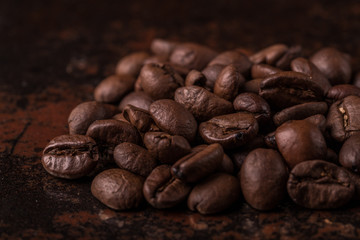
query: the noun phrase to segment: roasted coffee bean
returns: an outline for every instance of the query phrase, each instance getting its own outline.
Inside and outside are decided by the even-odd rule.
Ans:
[[[179,135],[185,137],[191,143],[195,138],[197,130],[197,123],[194,117],[184,106],[179,103],[169,99],[161,99],[163,100],[158,100],[152,103],[149,110],[152,117],[158,127],[162,130],[172,135]]]
[[[283,199],[286,193],[286,185],[288,178],[288,171],[283,159],[276,150],[259,148],[250,152],[245,159],[241,167],[240,176],[241,189],[246,202],[256,209],[261,210],[269,210],[275,208]]]
[[[277,127],[278,126],[279,126],[285,122],[291,120],[301,120],[313,115],[319,114],[323,115],[327,113],[328,107],[326,103],[327,102],[308,102],[306,103],[300,104],[292,106],[293,107],[286,108],[277,113],[273,116],[273,121]]]
[[[308,121],[313,124],[317,126],[323,134],[326,132],[326,119],[324,115],[320,114],[316,114],[316,115],[311,116],[304,119],[304,120]]]
[[[99,151],[95,141],[91,138],[87,136],[81,135],[62,135],[57,137],[56,137],[50,141],[43,151],[43,155],[41,161],[43,166],[47,172],[54,176],[62,178],[73,179],[82,177],[88,175],[96,166],[98,162],[99,158]]]
[[[348,83],[350,82],[351,74],[350,56],[337,50],[333,48],[323,48],[314,54],[310,59],[311,62],[327,77],[329,81],[332,85]]]
[[[212,214],[220,212],[226,210],[238,201],[241,195],[240,186],[239,182],[237,178],[231,175],[223,173],[217,173],[212,175],[205,179],[194,187],[189,196],[187,204],[189,209],[193,211],[197,211],[203,214]]]
[[[94,101],[89,102],[85,102],[78,105],[72,110],[68,118],[69,132],[71,134],[76,134],[85,135],[86,132],[91,123],[93,123],[95,120],[106,119],[110,118],[120,111],[115,106],[108,104],[99,103]]]
[[[276,63],[276,61],[280,59],[286,52],[288,49],[288,47],[286,45],[282,44],[275,44],[263,49],[256,53],[251,56],[250,55],[250,59],[254,64],[265,63],[271,65],[277,64]]]
[[[123,210],[136,208],[140,205],[143,200],[143,195],[142,191],[144,179],[140,176],[132,173],[128,171],[121,169],[109,169],[102,172],[95,177],[92,182],[91,187],[91,192],[94,197],[107,206],[113,209],[118,210]]]
[[[179,43],[175,48],[172,53],[170,57],[170,61],[172,64],[187,68],[188,69],[202,70],[217,54],[216,52],[209,48],[205,46],[193,43]]]
[[[185,80],[185,86],[190,86],[195,85],[203,87],[205,86],[206,82],[207,81],[205,76],[204,75],[204,74],[197,70],[191,70],[187,75],[186,79]]]
[[[177,135],[173,136],[169,134],[162,132],[146,132],[143,141],[150,154],[161,163],[166,164],[173,164],[182,157],[191,152],[191,147],[187,140],[183,137]]]
[[[186,87],[178,88],[175,93],[175,101],[179,103],[192,113],[195,118],[199,121],[205,121],[210,119],[213,117],[220,115],[231,113],[234,111],[232,103],[221,98],[203,88],[196,86],[190,86]]]
[[[113,153],[115,163],[121,168],[141,176],[146,177],[149,175],[152,170],[156,167],[157,163],[156,159],[152,157],[152,155],[145,149],[133,143],[125,142],[116,146],[114,150],[114,155]]]
[[[327,146],[323,135],[317,126],[305,120],[294,120],[286,122],[276,129],[275,137],[278,148],[280,152],[284,158],[289,167],[292,168],[299,163],[307,160],[320,159],[325,159],[326,157]]]
[[[347,171],[348,174],[351,180],[354,185],[354,194],[352,198],[352,200],[360,200],[360,175],[351,171]]]
[[[210,91],[212,91],[214,87],[216,79],[225,66],[226,65],[213,64],[215,65],[208,66],[204,69],[202,70],[202,74],[204,75],[206,79],[205,88]]]
[[[199,181],[217,170],[221,165],[223,158],[224,152],[222,147],[218,144],[211,144],[202,150],[198,152],[194,152],[187,155],[180,159],[172,166],[171,170],[173,175],[187,183],[194,183]]]
[[[260,88],[259,95],[265,99],[269,104],[275,108],[280,109],[307,102],[318,101],[322,101],[324,94],[324,89],[317,83],[311,80],[310,76],[300,73],[294,72],[288,71],[290,72],[281,72],[271,75],[262,81]]]
[[[118,63],[115,70],[116,75],[129,75],[133,77],[134,78],[136,78],[139,73],[141,68],[142,68],[144,61],[150,56],[148,53],[144,52],[136,52],[131,54],[130,54],[122,58]]]
[[[253,79],[260,78],[264,78],[268,76],[282,71],[281,69],[274,67],[270,65],[264,64],[254,64],[251,69],[251,75]]]
[[[258,95],[254,93],[242,93],[237,96],[233,102],[234,109],[237,111],[243,111],[252,113],[258,122],[259,126],[263,125],[268,124],[269,121],[271,117],[271,111],[270,107],[266,101],[261,97]]]
[[[265,79],[261,78],[256,78],[258,79],[253,79],[249,81],[246,81],[243,86],[241,92],[249,92],[259,94],[260,87],[262,82]]]
[[[252,63],[249,58],[245,54],[241,52],[236,50],[231,50],[233,51],[227,51],[223,52],[218,55],[210,62],[209,62],[208,66],[218,65],[229,66],[227,65],[232,65],[236,66],[238,71],[243,75],[248,76]]]
[[[291,61],[296,58],[301,56],[302,48],[300,45],[293,45],[295,46],[291,46],[279,60],[277,60],[275,65],[277,68],[284,69],[289,69],[290,67]]]
[[[342,166],[356,173],[359,173],[360,169],[360,147],[359,149],[360,143],[360,134],[355,134],[347,139],[342,146],[339,155],[339,161]]]
[[[347,84],[338,84],[340,85],[336,85],[330,88],[326,96],[326,98],[332,102],[334,102],[338,100],[340,100],[348,96],[352,95],[360,97],[360,88],[353,85]]]
[[[184,81],[180,75],[169,65],[165,64],[157,64],[151,63],[143,66],[139,76],[141,87],[145,93],[149,95],[153,100],[168,98],[172,99],[174,97],[174,93],[176,89],[184,85]]]
[[[159,131],[159,129],[156,125],[152,118],[149,112],[140,108],[135,107],[131,105],[127,105],[124,109],[123,111],[123,115],[125,119],[138,129],[139,132],[144,133],[150,131]]]
[[[207,144],[217,143],[221,144],[224,148],[231,149],[236,148],[242,146],[252,139],[257,135],[258,131],[258,124],[253,114],[245,113],[240,112],[231,114],[218,116],[211,119],[205,122],[202,122],[199,126],[199,132],[201,136]]]
[[[125,106],[129,104],[134,106],[145,110],[148,111],[151,103],[153,102],[152,98],[145,93],[143,92],[131,92],[122,99],[119,105],[119,108],[121,112],[125,107]]]
[[[131,123],[124,117],[123,113],[119,113],[115,115],[111,118],[113,119],[117,119],[115,120],[122,121],[127,123]]]
[[[311,161],[307,161],[300,163],[293,168],[290,174],[287,185],[287,189],[290,196],[294,202],[304,207],[314,209],[322,209],[337,208],[343,206],[351,200],[354,194],[354,185],[346,171],[334,164],[321,160],[315,160]]]
[[[154,39],[151,43],[151,45],[150,47],[151,51],[157,55],[163,56],[167,58],[170,57],[171,54],[178,43],[173,41],[169,41],[164,39],[162,39],[156,38],[158,39]]]
[[[215,82],[214,89],[214,94],[215,94],[222,98],[226,100],[231,101],[235,98],[239,91],[239,88],[245,83],[245,79],[242,75],[238,69],[236,65],[228,65],[221,71],[217,78]]]
[[[336,102],[332,104],[329,110],[327,117],[327,124],[326,122],[327,127],[330,131],[331,136],[337,141],[342,142],[351,136],[355,134],[360,132],[360,97],[354,96],[348,96],[343,99]]]
[[[184,201],[189,194],[191,190],[191,186],[185,183],[181,179],[176,178],[172,175],[170,170],[172,166],[166,165],[161,165],[156,167],[146,179],[144,183],[143,189],[143,193],[145,198],[153,207],[161,209],[164,208],[170,208],[175,206]]]
[[[126,94],[133,90],[135,82],[135,78],[129,75],[112,75],[103,80],[95,89],[94,92],[94,96],[95,100],[99,102],[110,103],[116,103],[120,101]]]

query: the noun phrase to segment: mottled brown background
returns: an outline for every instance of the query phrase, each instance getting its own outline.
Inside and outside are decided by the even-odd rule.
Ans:
[[[116,212],[108,209],[91,196],[89,187],[91,179],[72,181],[55,179],[45,172],[40,163],[41,151],[50,139],[67,131],[66,120],[71,109],[82,101],[91,100],[94,86],[107,75],[111,74],[118,59],[128,53],[139,50],[147,50],[152,39],[158,37],[181,41],[192,41],[205,44],[220,51],[238,47],[245,47],[254,51],[274,43],[301,44],[307,56],[324,46],[333,46],[352,55],[354,69],[360,69],[360,1],[243,1],[232,0],[216,1],[122,1],[68,0],[38,1],[2,0],[0,4],[0,239],[97,239],[101,238],[134,239],[262,239],[266,238],[299,239],[337,239],[341,238],[356,239],[360,237],[360,208],[358,203],[353,203],[342,209],[331,211],[311,211],[296,206],[288,201],[272,212],[257,212],[242,202],[222,215],[204,216],[190,212],[184,207],[167,211],[155,210],[146,206],[136,211]]]

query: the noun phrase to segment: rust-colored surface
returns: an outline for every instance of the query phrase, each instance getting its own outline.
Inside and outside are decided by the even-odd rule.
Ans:
[[[210,239],[309,239],[337,239],[342,238],[355,239],[360,238],[360,206],[356,201],[345,208],[332,211],[314,211],[301,208],[288,201],[272,212],[258,212],[242,202],[221,215],[203,216],[189,211],[183,206],[177,209],[163,211],[144,206],[135,211],[117,212],[109,209],[92,197],[90,191],[91,178],[73,181],[57,179],[46,173],[40,163],[41,151],[51,138],[67,132],[67,118],[72,108],[81,102],[92,99],[92,91],[98,82],[113,71],[116,61],[127,53],[139,50],[147,50],[152,39],[158,37],[182,41],[195,41],[220,50],[242,47],[255,51],[272,43],[301,44],[305,50],[305,54],[309,54],[323,46],[333,46],[352,55],[354,69],[360,70],[360,1],[243,1],[186,1],[182,3],[170,1],[157,2],[153,1],[63,1],[1,1],[0,6],[0,218],[0,239]]]

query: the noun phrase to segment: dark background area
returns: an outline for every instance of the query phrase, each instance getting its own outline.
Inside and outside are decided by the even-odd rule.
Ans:
[[[175,239],[204,238],[225,239],[242,238],[247,239],[262,238],[307,239],[310,235],[315,239],[344,238],[355,239],[360,237],[360,209],[356,202],[343,209],[331,211],[313,211],[304,209],[288,202],[271,212],[258,212],[242,203],[223,214],[212,216],[202,216],[181,208],[167,211],[155,210],[145,206],[136,211],[116,212],[108,209],[91,196],[89,188],[91,179],[68,181],[53,178],[44,171],[40,163],[41,151],[51,138],[67,132],[67,116],[78,103],[91,100],[94,86],[113,72],[116,62],[123,56],[131,52],[148,49],[154,37],[180,41],[191,41],[207,45],[219,51],[242,47],[255,51],[274,43],[301,44],[307,57],[322,47],[331,46],[350,54],[354,71],[360,70],[360,1],[238,1],[234,0],[218,1],[73,1],[68,0],[40,1],[0,1],[0,239],[41,239],[98,238]]]

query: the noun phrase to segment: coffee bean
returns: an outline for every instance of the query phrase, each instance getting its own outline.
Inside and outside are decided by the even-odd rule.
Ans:
[[[186,79],[185,80],[185,86],[190,86],[195,85],[203,87],[205,86],[207,80],[203,73],[202,73],[197,70],[191,70],[187,75]]]
[[[251,56],[250,55],[250,59],[254,64],[265,63],[271,65],[277,64],[276,63],[276,61],[280,59],[286,52],[288,49],[288,47],[286,45],[282,44],[275,44],[263,49],[256,53]]]
[[[137,77],[142,67],[145,60],[150,56],[148,53],[144,52],[137,52],[130,54],[122,58],[118,63],[115,70],[116,75],[129,75],[135,78]]]
[[[207,90],[212,91],[214,87],[216,79],[225,66],[226,65],[215,64],[214,65],[208,66],[204,69],[202,70],[202,74],[205,76],[206,80],[205,87]]]
[[[233,65],[237,67],[237,69],[240,73],[241,74],[245,76],[248,76],[252,63],[249,58],[245,54],[240,51],[234,50],[230,51],[227,51],[223,52],[218,55],[210,62],[209,62],[208,66],[219,65],[227,66],[229,65]]]
[[[282,70],[277,68],[270,65],[264,64],[254,64],[251,69],[251,75],[253,79],[258,78],[264,78],[268,76],[282,71]]]
[[[108,77],[101,82],[100,83],[95,89],[94,92],[94,96],[95,100],[99,102],[110,103],[117,103],[129,92],[134,88],[135,80],[135,78],[129,75],[113,75],[109,77]]]
[[[315,160],[311,161],[307,161],[300,163],[293,168],[288,179],[287,188],[289,195],[295,203],[307,208],[316,209],[325,209],[341,207],[351,200],[354,194],[354,185],[346,171],[334,164],[320,160]]]
[[[153,207],[158,208],[170,208],[175,206],[184,201],[190,192],[192,187],[172,175],[170,169],[172,168],[168,165],[161,165],[156,167],[146,179],[144,183],[143,189],[143,193],[145,198]]]
[[[91,187],[91,192],[94,197],[107,206],[113,209],[118,210],[123,210],[136,208],[140,205],[143,200],[143,195],[142,191],[144,179],[140,176],[132,173],[128,171],[121,169],[109,169],[102,172],[95,177],[92,182]]]
[[[261,210],[269,210],[275,208],[283,199],[286,193],[286,185],[288,177],[288,172],[284,160],[276,150],[259,148],[250,152],[245,159],[241,167],[240,176],[241,189],[245,199],[253,208]]]
[[[158,39],[154,39],[151,43],[151,45],[150,47],[151,51],[157,55],[164,56],[167,58],[170,57],[171,54],[178,43],[176,42],[166,40],[157,38]]]
[[[240,186],[239,182],[236,177],[228,174],[222,173],[217,173],[210,176],[199,183],[194,187],[189,196],[187,204],[190,210],[199,212],[202,214],[212,214],[217,213],[223,211],[227,209],[239,200],[241,194],[240,191]]]
[[[291,61],[296,58],[301,56],[302,48],[300,45],[295,45],[290,47],[289,47],[287,51],[284,54],[279,60],[277,60],[275,65],[277,68],[284,69],[289,69]]]
[[[96,166],[98,162],[99,158],[99,151],[95,141],[91,138],[87,136],[79,135],[62,135],[57,137],[56,137],[50,141],[43,151],[43,155],[41,161],[43,166],[47,172],[54,176],[62,178],[73,179],[82,177],[88,175]]]
[[[257,78],[245,82],[242,88],[241,92],[249,92],[259,94],[260,87],[262,82],[265,79],[263,78]]]
[[[360,97],[360,88],[353,85],[347,84],[338,84],[340,85],[336,85],[330,88],[326,96],[326,98],[332,102],[334,102],[338,100],[340,100],[348,96],[352,95]]]
[[[149,112],[140,108],[135,107],[131,105],[127,105],[123,110],[123,115],[125,119],[138,129],[139,132],[144,133],[150,131],[159,131],[159,129],[156,125],[151,116]]]
[[[360,134],[355,134],[347,139],[342,146],[339,155],[339,163],[344,167],[356,173],[359,173],[360,169],[360,151],[359,147],[360,143]]]
[[[236,65],[228,65],[221,71],[217,78],[215,82],[214,89],[214,94],[215,94],[222,98],[226,100],[231,101],[235,98],[239,91],[239,88],[245,83],[245,79],[241,74]]]
[[[127,104],[132,105],[135,107],[137,107],[148,111],[150,105],[153,101],[146,93],[142,92],[131,92],[122,99],[119,105],[119,108],[121,112],[125,107]]]
[[[267,147],[275,149],[277,149],[277,145],[275,135],[275,131],[269,133],[264,137],[264,141]]]
[[[323,134],[326,134],[326,118],[321,114],[317,114],[303,119],[317,126]]]

